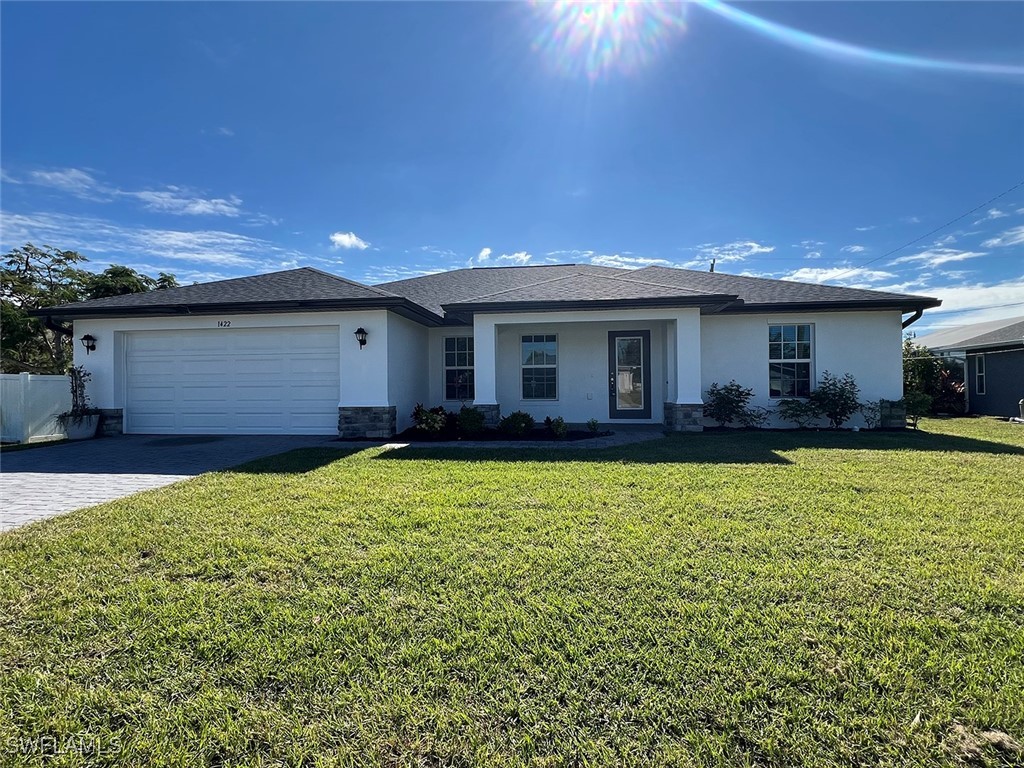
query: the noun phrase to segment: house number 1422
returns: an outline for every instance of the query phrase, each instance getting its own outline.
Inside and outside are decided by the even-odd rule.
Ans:
[[[222,328],[227,328],[231,326],[231,320],[218,320],[217,323],[217,327]]]

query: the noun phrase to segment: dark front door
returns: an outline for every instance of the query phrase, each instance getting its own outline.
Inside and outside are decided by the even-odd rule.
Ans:
[[[650,332],[646,330],[636,331],[609,331],[609,419],[647,419],[651,418],[650,347]]]

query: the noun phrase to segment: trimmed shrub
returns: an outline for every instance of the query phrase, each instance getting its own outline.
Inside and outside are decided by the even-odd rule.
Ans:
[[[443,406],[439,406],[428,409],[421,404],[417,404],[414,409],[412,415],[414,422],[415,428],[430,433],[437,434],[442,432],[446,429],[448,421],[448,415]]]
[[[457,418],[457,428],[460,433],[468,435],[473,435],[478,434],[484,430],[485,424],[485,416],[478,408],[463,406],[459,412]]]
[[[822,416],[821,412],[817,404],[809,401],[793,399],[785,399],[778,402],[777,409],[780,418],[794,424],[800,428],[808,428],[811,424]]]
[[[545,417],[545,426],[552,434],[557,439],[563,439],[568,433],[568,426],[562,417],[557,417],[553,419],[550,417]]]
[[[720,386],[716,382],[711,385],[705,394],[704,415],[713,419],[722,427],[731,422],[740,420],[753,394],[753,390],[749,388],[744,388],[732,380],[728,385]]]
[[[590,418],[586,423],[587,428],[590,432],[595,434],[599,431],[600,425],[598,419],[594,418]]]
[[[535,428],[535,421],[533,417],[527,413],[520,411],[516,411],[501,419],[498,426],[499,431],[511,436],[520,437],[527,435]]]
[[[859,389],[853,376],[847,373],[842,377],[838,377],[825,370],[816,388],[811,393],[809,400],[817,406],[823,415],[829,419],[831,427],[838,430],[860,407],[858,399]]]

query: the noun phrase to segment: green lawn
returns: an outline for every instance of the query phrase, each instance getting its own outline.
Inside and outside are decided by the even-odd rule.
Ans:
[[[922,434],[760,433],[687,435],[605,451],[302,450],[0,535],[0,764],[471,766],[476,765],[1020,765],[1012,740],[1024,741],[1024,427],[980,419],[924,422]]]

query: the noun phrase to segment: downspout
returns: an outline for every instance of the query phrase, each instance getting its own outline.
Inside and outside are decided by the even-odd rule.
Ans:
[[[908,318],[902,322],[902,328],[905,329],[918,320],[923,316],[923,309],[917,309],[912,316]]]

